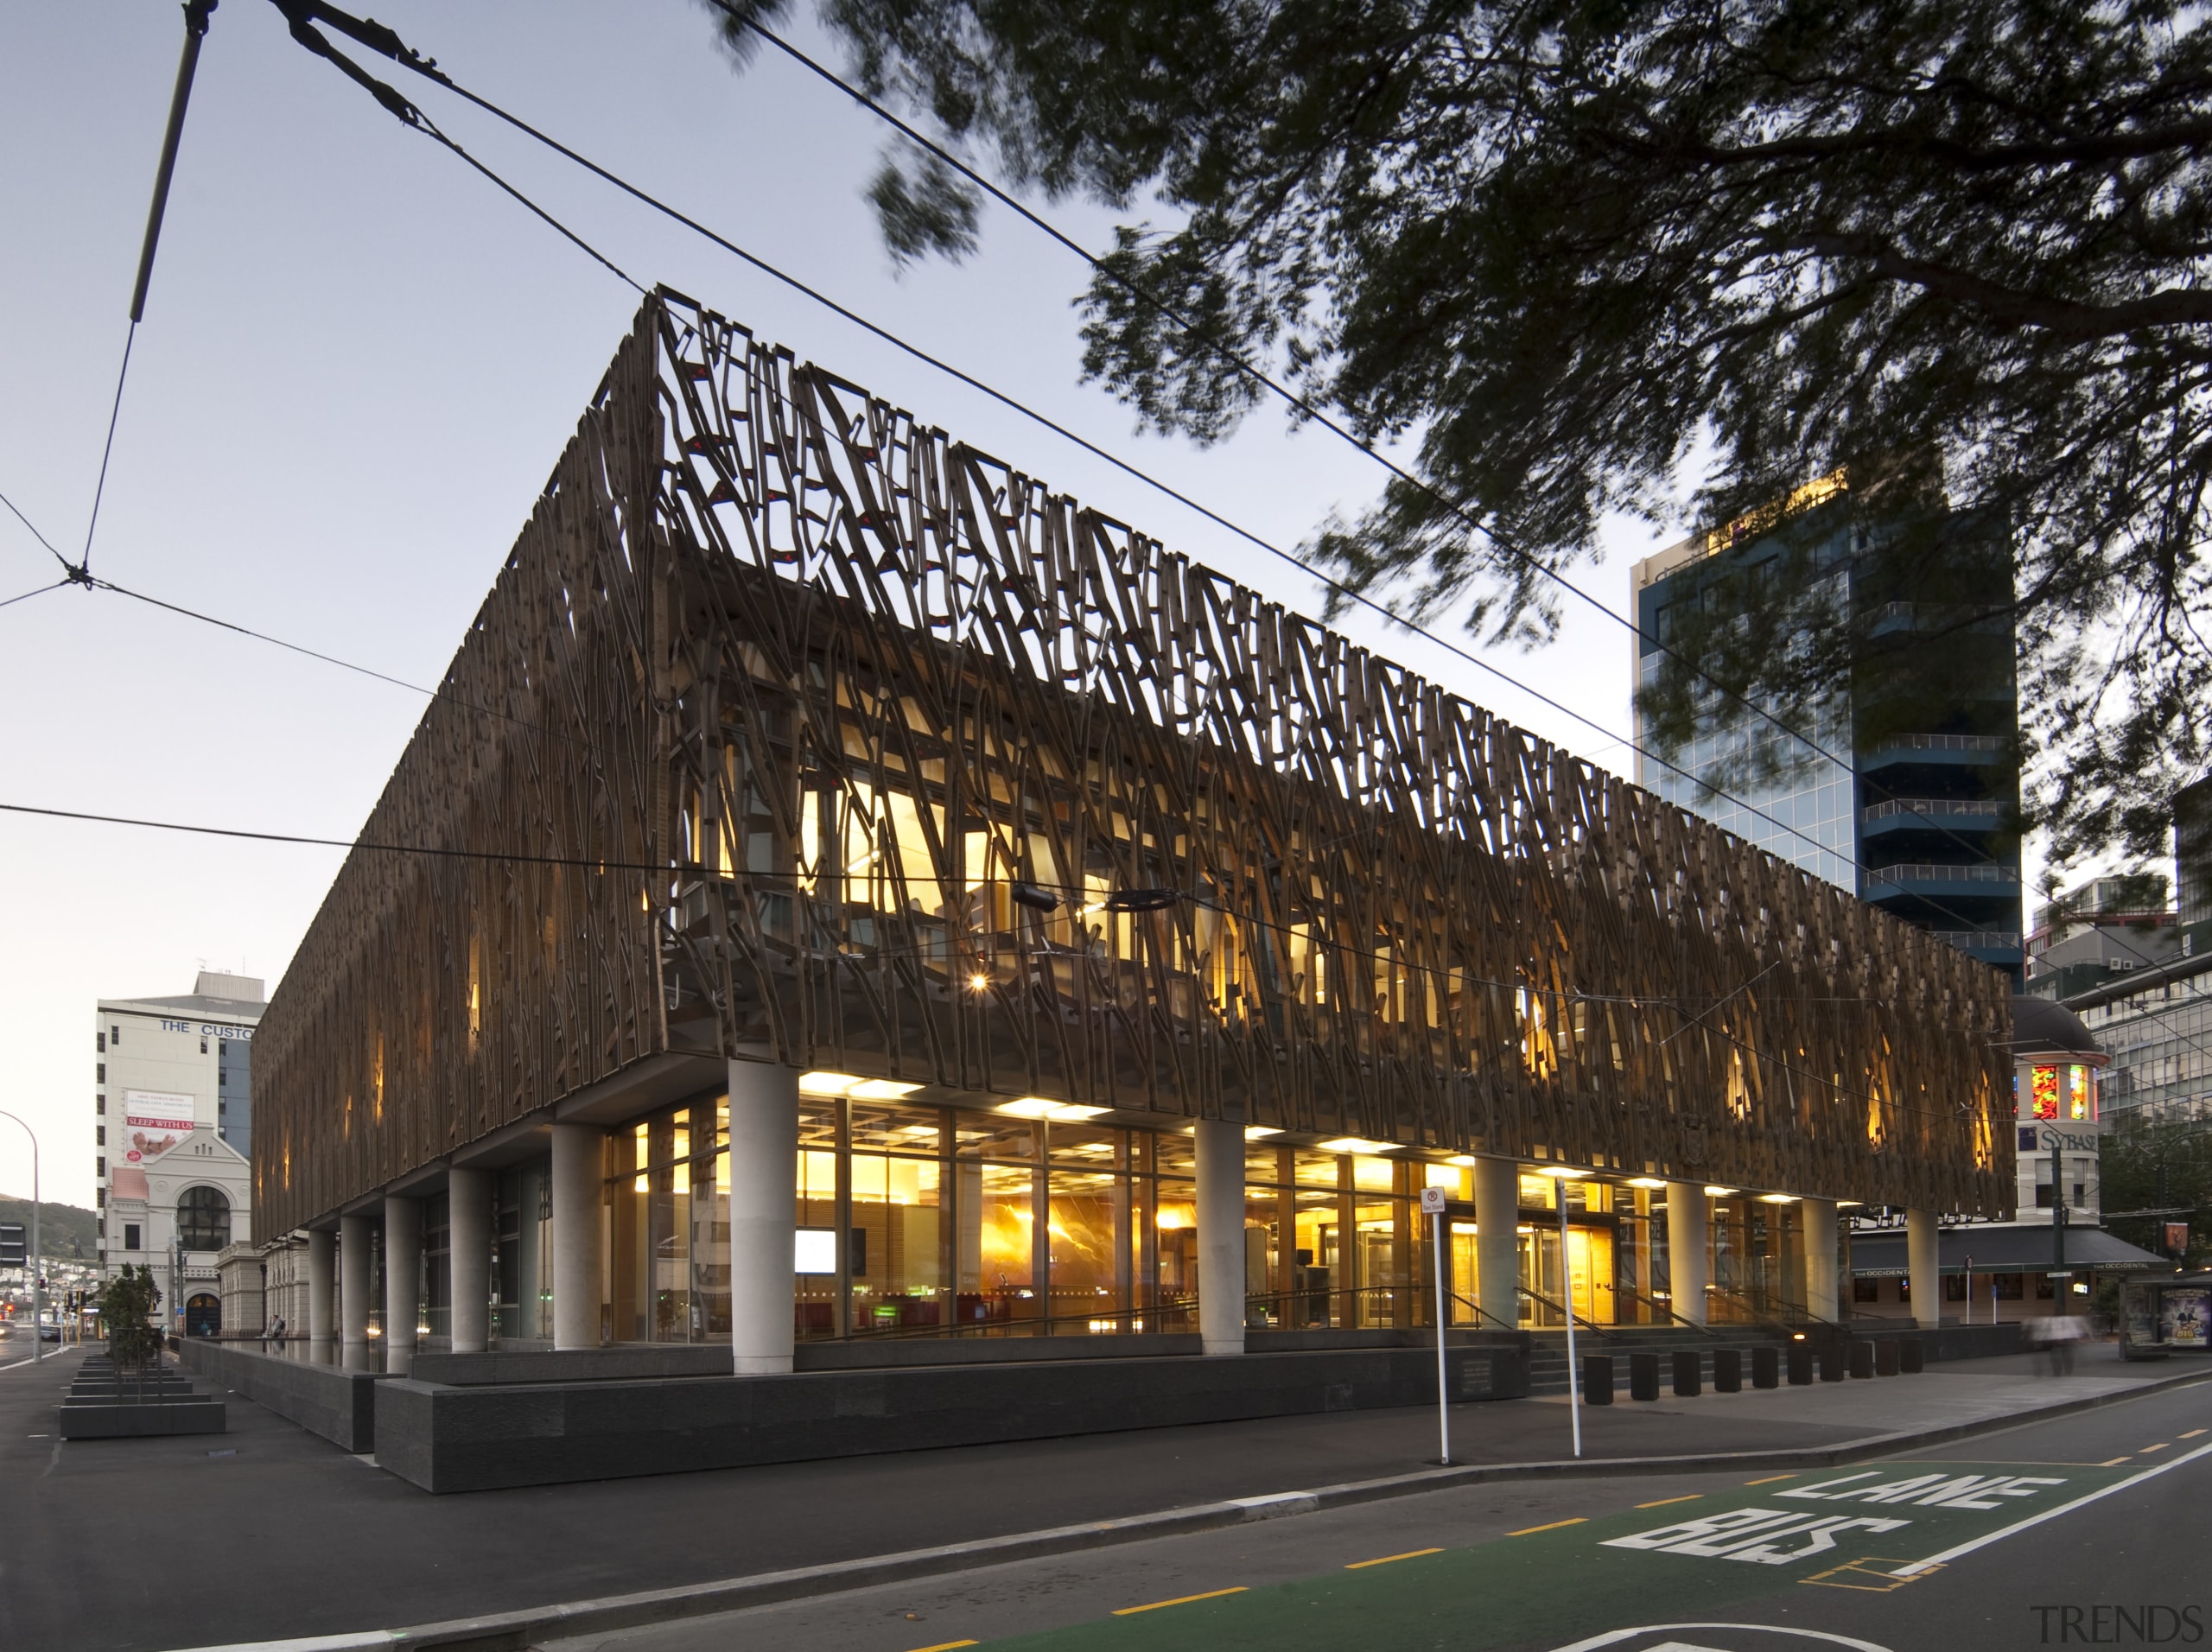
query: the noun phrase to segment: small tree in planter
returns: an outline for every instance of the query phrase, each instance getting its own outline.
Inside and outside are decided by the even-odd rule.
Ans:
[[[158,1361],[162,1332],[149,1320],[161,1302],[162,1293],[155,1285],[149,1267],[125,1264],[118,1274],[108,1281],[100,1295],[99,1312],[105,1329],[110,1354],[119,1369],[141,1369]]]

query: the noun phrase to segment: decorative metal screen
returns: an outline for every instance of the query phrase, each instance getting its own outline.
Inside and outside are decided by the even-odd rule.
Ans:
[[[258,1030],[255,1176],[277,1229],[309,1218],[646,1055],[669,1050],[774,1059],[970,1092],[1249,1123],[1993,1216],[2012,1199],[2009,1138],[1996,1132],[2010,990],[2001,974],[1487,713],[670,293],[648,300],[362,836],[429,853],[352,855]]]

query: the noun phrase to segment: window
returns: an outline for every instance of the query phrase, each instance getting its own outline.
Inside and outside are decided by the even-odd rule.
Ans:
[[[200,1251],[219,1250],[230,1242],[230,1204],[226,1196],[218,1189],[203,1185],[187,1189],[178,1198],[176,1215],[178,1238],[182,1249]]]
[[[96,1096],[96,1114],[104,1117],[105,1112],[105,1097],[104,1094]]]
[[[204,1036],[200,1039],[200,1053],[203,1055],[208,1053],[208,1039]]]
[[[136,1251],[141,1249],[141,1226],[137,1223],[124,1223],[124,1247],[126,1250]]]
[[[105,1031],[97,1031],[96,1035],[96,1050],[99,1052],[105,1052],[107,1044]]]
[[[107,1172],[104,1155],[96,1157],[96,1177],[105,1178]]]
[[[105,1146],[105,1126],[96,1126],[96,1146]]]
[[[108,1042],[111,1046],[120,1045],[120,1031],[119,1025],[111,1026],[108,1036]]]
[[[96,1082],[104,1083],[105,1076],[105,1062],[96,1064]]]
[[[1872,1278],[1856,1277],[1853,1280],[1853,1299],[1855,1304],[1871,1304],[1878,1302],[1878,1280]]]

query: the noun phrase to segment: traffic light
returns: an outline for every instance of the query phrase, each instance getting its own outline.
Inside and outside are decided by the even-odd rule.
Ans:
[[[0,1223],[0,1268],[21,1268],[27,1265],[28,1255],[24,1225],[19,1223]]]

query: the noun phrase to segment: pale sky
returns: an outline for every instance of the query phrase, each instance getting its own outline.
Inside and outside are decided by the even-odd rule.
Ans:
[[[272,6],[225,0],[206,43],[146,319],[139,331],[92,565],[98,575],[422,684],[438,680],[635,309],[635,294],[291,41]],[[1354,512],[1379,490],[1382,473],[1329,435],[1262,415],[1218,449],[1134,435],[1128,410],[1078,380],[1080,263],[1004,213],[988,213],[976,257],[894,272],[861,195],[882,135],[872,117],[772,53],[735,73],[690,0],[582,3],[378,0],[373,12],[458,79],[848,304],[1146,467],[1275,543],[1293,548],[1333,508]],[[0,802],[345,839],[359,829],[423,708],[423,697],[108,594],[66,588],[0,611]],[[82,544],[181,29],[175,0],[22,1],[0,14],[0,488],[73,559]],[[201,965],[279,979],[342,854],[0,814],[0,1102],[40,1130],[48,1198],[92,1204],[95,1000],[187,993]],[[1321,607],[1316,584],[1046,432],[870,338],[401,69],[353,54],[646,285],[662,280],[1031,473],[1308,613]],[[1629,639],[1622,629],[1573,605],[1558,644],[1495,662],[1618,733],[1629,727]],[[1354,620],[1343,629],[1480,703],[1618,771],[1628,754],[1420,639]],[[32,536],[0,513],[0,600],[59,574]],[[1585,586],[1624,609],[1629,562],[1658,543],[1641,524],[1621,523]],[[29,1191],[23,1133],[0,1121],[0,1189]],[[1109,216],[1062,203],[1050,215],[1090,246],[1109,244]]]

